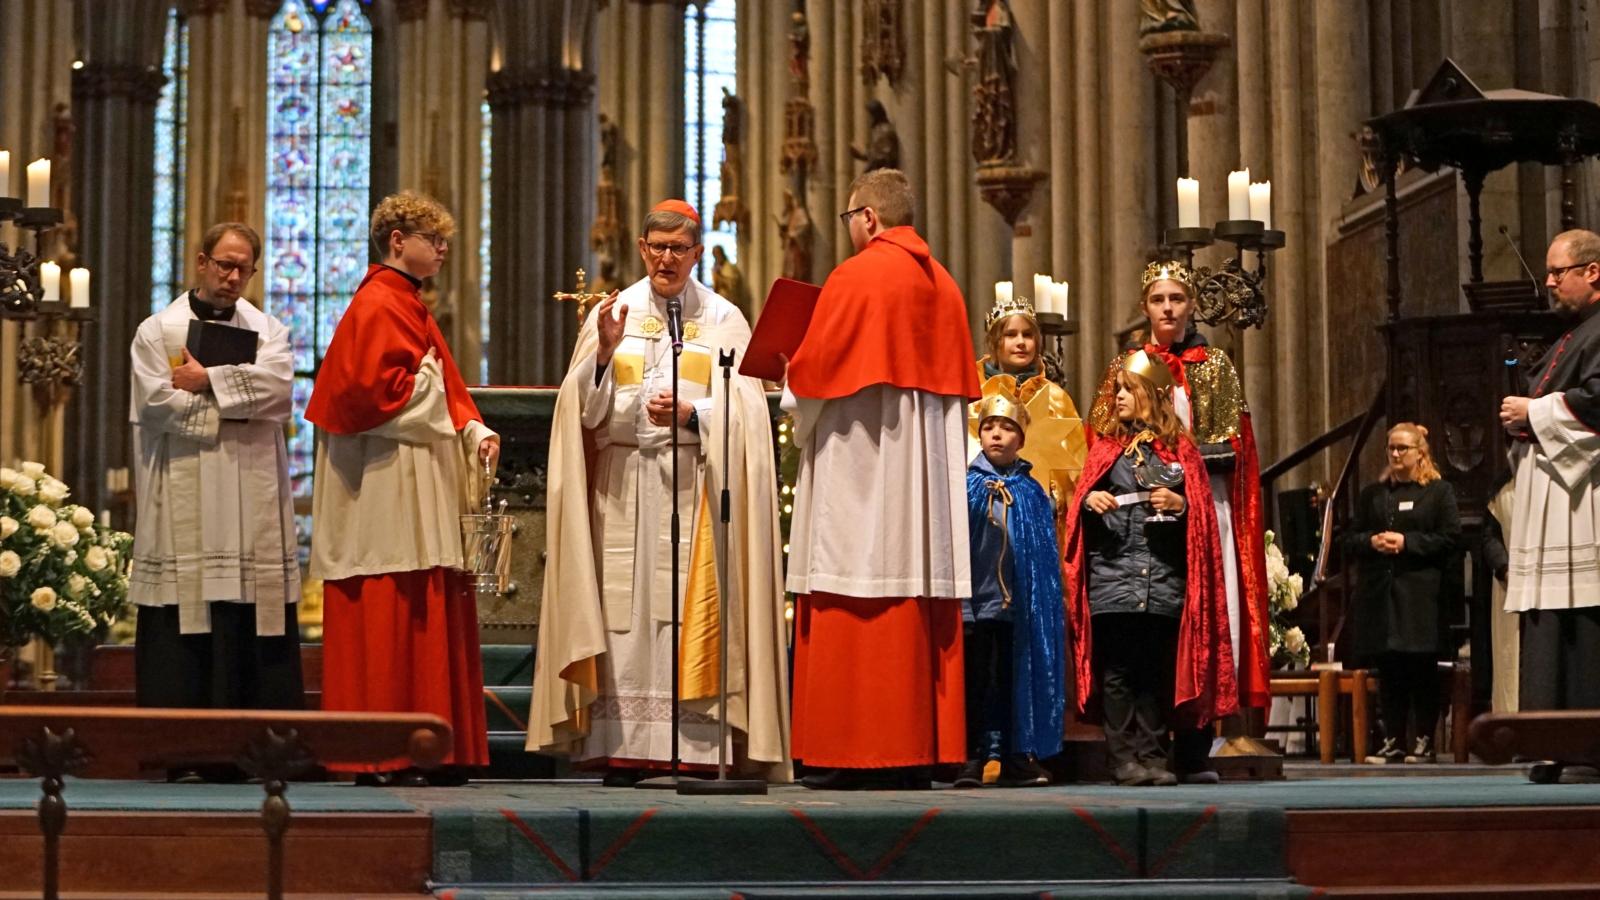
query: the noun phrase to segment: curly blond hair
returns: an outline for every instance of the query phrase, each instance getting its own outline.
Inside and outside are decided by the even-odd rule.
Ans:
[[[455,221],[449,211],[435,199],[417,192],[406,190],[389,196],[380,201],[372,213],[370,231],[372,240],[382,254],[388,256],[390,234],[396,230],[408,233],[433,234],[448,239],[455,233]]]
[[[1429,432],[1425,426],[1411,422],[1400,422],[1391,427],[1387,434],[1392,436],[1397,433],[1407,434],[1412,437],[1419,455],[1417,463],[1412,472],[1412,478],[1418,485],[1425,485],[1442,477],[1432,455],[1427,436]],[[1381,477],[1383,481],[1392,482],[1395,476],[1392,468]]]

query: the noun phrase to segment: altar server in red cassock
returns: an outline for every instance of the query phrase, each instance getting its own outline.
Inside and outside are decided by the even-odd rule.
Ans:
[[[374,766],[329,768],[363,772],[358,781],[385,784],[460,783],[465,768],[488,763],[475,597],[471,576],[464,573],[459,518],[485,488],[480,474],[497,459],[499,438],[484,425],[437,324],[420,299],[421,283],[441,268],[455,224],[449,213],[431,198],[405,191],[384,199],[373,213],[371,234],[386,256],[383,264],[371,266],[337,328],[321,366],[305,417],[325,432],[316,453],[311,577],[324,579],[324,710],[429,712],[447,719],[455,737],[443,771],[425,777],[398,759]]]
[[[961,599],[972,592],[964,480],[966,403],[982,394],[970,358],[972,347],[961,291],[912,226],[914,199],[904,174],[880,168],[857,178],[844,217],[857,254],[837,267],[823,286],[806,336],[789,365],[786,404],[795,412],[797,444],[802,451],[791,530],[787,587],[798,596],[795,633],[794,756],[816,770],[804,782],[819,788],[896,787],[927,782],[925,766],[965,761]]]

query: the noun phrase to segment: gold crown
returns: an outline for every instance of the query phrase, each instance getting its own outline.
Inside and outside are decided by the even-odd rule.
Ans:
[[[1003,374],[990,377],[983,386],[983,398],[975,404],[976,420],[980,426],[985,419],[996,416],[1011,419],[1025,434],[1029,424],[1029,414],[1018,398],[1016,392],[1016,380],[1013,376]]]
[[[1171,280],[1179,282],[1192,290],[1194,285],[1193,274],[1189,267],[1179,260],[1158,260],[1149,263],[1143,273],[1141,280],[1141,290],[1146,289],[1154,282],[1160,280]]]
[[[1124,370],[1143,378],[1159,390],[1168,389],[1176,385],[1171,371],[1164,361],[1151,355],[1142,348],[1129,356],[1123,366]]]
[[[985,326],[986,331],[996,323],[1012,315],[1024,315],[1037,325],[1037,316],[1033,304],[1025,297],[1016,296],[1007,301],[997,301],[986,317]]]

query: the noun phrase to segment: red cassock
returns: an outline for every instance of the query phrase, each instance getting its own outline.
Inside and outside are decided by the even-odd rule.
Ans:
[[[1202,502],[1188,502],[1185,513],[1187,569],[1185,600],[1179,630],[1174,698],[1175,724],[1194,727],[1238,711],[1239,703],[1215,510],[1205,489]],[[1065,520],[1063,581],[1077,711],[1085,719],[1098,722],[1099,712],[1092,665],[1093,634],[1088,595],[1088,565],[1082,525],[1084,516],[1095,514],[1085,509],[1084,500],[1121,454],[1126,444],[1103,435],[1091,447]],[[1203,460],[1193,442],[1183,438],[1176,452],[1157,442],[1155,452],[1165,462],[1179,461],[1184,471],[1187,498],[1210,483]]]
[[[457,570],[436,567],[412,571],[354,576],[324,582],[324,633],[323,706],[324,710],[433,712],[452,724],[454,743],[445,763],[466,766],[487,765],[488,751],[475,594],[470,577]],[[387,266],[372,265],[337,328],[319,370],[305,418],[333,434],[350,435],[369,430],[398,415],[412,395],[415,374],[431,348],[441,363],[452,421],[457,430],[481,418],[437,324],[422,302],[417,286],[403,274]],[[404,759],[367,766],[329,766],[344,771],[386,771],[406,766]],[[392,527],[394,523],[372,522],[374,528]]]
[[[799,597],[796,614],[793,719],[793,756],[815,767],[878,768],[964,761],[965,745],[961,607],[958,598],[855,596],[817,592]],[[911,227],[896,227],[878,234],[865,249],[837,267],[823,286],[806,336],[789,364],[788,385],[798,397],[837,400],[878,384],[973,400],[982,394],[971,358],[970,332],[961,290]],[[860,490],[862,485],[829,484],[817,490]],[[849,529],[848,521],[825,525]]]

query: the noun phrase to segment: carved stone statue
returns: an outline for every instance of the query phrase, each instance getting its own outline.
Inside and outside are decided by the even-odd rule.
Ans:
[[[1014,22],[1007,0],[978,0],[972,19],[977,46],[976,59],[977,81],[974,87],[975,105],[973,116],[973,155],[980,166],[1013,162],[1016,151],[1015,80],[1017,69],[1013,40]]]
[[[716,229],[726,222],[742,226],[748,219],[748,209],[742,202],[742,149],[740,139],[741,133],[742,101],[724,86],[723,91],[723,158],[720,171],[720,196],[713,210],[712,228]]]
[[[812,220],[803,203],[798,203],[792,190],[784,190],[784,211],[776,217],[780,239],[783,244],[783,263],[781,273],[783,277],[805,281],[810,279],[814,233]]]
[[[1193,0],[1141,0],[1141,18],[1139,32],[1141,37],[1155,33],[1175,31],[1200,31],[1200,26],[1197,12]]]
[[[618,281],[616,275],[616,260],[608,251],[598,251],[596,255],[596,262],[597,274],[588,288],[588,292],[596,294],[606,294],[623,286]]]
[[[809,89],[809,62],[810,40],[809,28],[805,14],[800,8],[791,14],[791,24],[788,34],[790,49],[789,69],[791,77],[791,84],[797,92],[804,93]]]
[[[613,270],[623,251],[622,203],[616,167],[620,143],[619,126],[602,113],[599,118],[601,162],[596,189],[596,212],[590,235],[590,245],[599,260],[610,259]]]
[[[900,24],[902,16],[901,0],[863,0],[861,24],[862,30],[862,52],[861,72],[864,83],[871,85],[880,77],[887,79],[892,86],[897,83],[904,67],[905,49]]]
[[[741,312],[748,315],[750,304],[748,287],[742,270],[733,262],[727,258],[724,248],[715,244],[712,248],[713,265],[712,274],[713,290],[739,308]]]
[[[866,162],[865,172],[881,168],[899,168],[900,146],[897,131],[889,120],[884,106],[878,99],[867,102],[869,121],[869,133],[865,151],[852,145],[850,151],[853,157]]]

